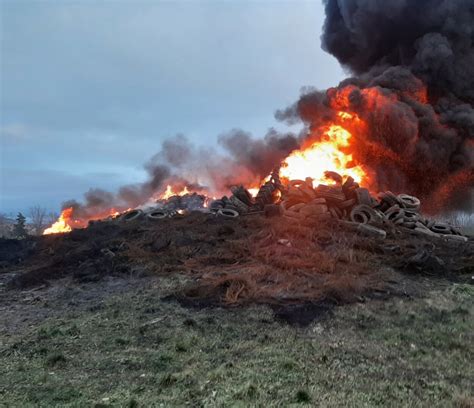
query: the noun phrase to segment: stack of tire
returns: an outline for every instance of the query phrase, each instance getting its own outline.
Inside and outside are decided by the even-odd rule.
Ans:
[[[255,205],[259,211],[260,210],[264,209],[266,205],[272,205],[275,201],[275,194],[278,189],[277,185],[274,183],[269,181],[262,185],[259,190],[255,199]]]
[[[379,195],[380,202],[377,208],[384,214],[384,219],[398,226],[410,229],[417,233],[435,237],[458,241],[467,241],[467,237],[464,237],[460,229],[447,223],[433,220],[423,217],[420,212],[420,201],[418,198],[404,194],[396,195],[389,191]]]
[[[128,223],[136,221],[145,218],[153,221],[171,217],[174,213],[162,208],[154,208],[146,211],[139,209],[130,210],[122,214],[116,218],[118,221]]]
[[[336,183],[332,185],[327,185],[321,184],[314,188],[312,179],[290,181],[287,189],[284,193],[280,206],[280,211],[283,216],[287,218],[312,221],[318,221],[328,219],[350,219],[351,211],[356,207],[362,205],[367,206],[371,206],[374,202],[367,189],[362,188],[350,177],[342,184],[342,177],[336,173],[331,172],[331,179]]]
[[[331,218],[327,201],[322,197],[318,197],[312,185],[312,180],[309,179],[305,180],[293,180],[289,182],[287,189],[283,192],[282,199],[279,208],[283,217],[291,220],[308,221],[315,221],[315,222]],[[267,208],[265,212],[269,212]]]
[[[242,214],[248,213],[250,211],[254,204],[251,194],[242,186],[233,186],[231,189],[232,194],[229,199],[226,195],[220,199],[214,200],[210,203],[209,207],[210,211],[218,216],[228,218],[235,218]]]
[[[343,183],[343,178],[336,173],[330,172],[330,178],[335,183],[331,185],[321,184],[313,188],[311,179],[290,181],[287,188],[283,194],[281,203],[276,210],[275,205],[266,205],[265,210],[265,215],[281,215],[288,219],[307,222],[334,219],[349,221],[355,224],[376,224],[380,225],[389,223],[399,227],[410,229],[417,233],[460,241],[467,241],[458,228],[446,223],[427,219],[421,215],[420,210],[421,203],[418,198],[405,194],[396,195],[390,191],[379,194],[378,199],[374,198],[366,188],[362,188],[349,176]]]

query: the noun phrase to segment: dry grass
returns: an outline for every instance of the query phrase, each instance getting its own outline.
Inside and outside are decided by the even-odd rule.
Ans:
[[[246,240],[235,242],[224,250],[218,251],[212,256],[196,257],[187,261],[186,266],[191,270],[205,271],[197,285],[187,288],[184,292],[187,297],[209,300],[213,302],[223,302],[230,305],[250,302],[257,303],[281,303],[331,301],[337,303],[352,302],[369,290],[382,288],[383,284],[382,276],[375,265],[373,257],[367,252],[357,248],[356,241],[362,239],[339,232],[332,233],[325,225],[315,228],[279,220],[267,228],[255,233]]]

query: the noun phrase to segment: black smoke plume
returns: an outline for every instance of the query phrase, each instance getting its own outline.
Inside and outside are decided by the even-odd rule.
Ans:
[[[403,191],[419,195],[433,211],[449,207],[473,211],[474,157],[474,0],[324,0],[326,16],[321,39],[323,48],[334,56],[353,76],[341,82],[338,87],[325,91],[307,91],[293,107],[277,112],[277,118],[293,123],[300,118],[311,129],[315,129],[334,119],[334,109],[347,110],[358,115],[368,125],[362,134],[356,134],[357,141],[353,159],[372,170],[374,188]]]

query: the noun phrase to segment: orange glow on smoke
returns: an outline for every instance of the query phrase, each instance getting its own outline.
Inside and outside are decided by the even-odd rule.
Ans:
[[[48,228],[44,230],[43,235],[55,234],[60,233],[66,233],[72,231],[72,227],[69,225],[72,221],[73,211],[73,207],[70,207],[63,210],[58,220],[54,223]]]
[[[331,125],[323,129],[323,136],[320,140],[303,147],[302,149],[294,151],[283,161],[280,171],[280,178],[288,180],[304,179],[308,177],[312,178],[314,186],[323,183],[331,182],[324,175],[326,171],[333,171],[345,176],[351,176],[355,181],[360,182],[366,178],[366,173],[361,166],[354,166],[352,154],[348,153],[350,146],[352,134],[340,125]],[[343,120],[360,120],[356,116],[345,112],[340,112],[339,117]]]

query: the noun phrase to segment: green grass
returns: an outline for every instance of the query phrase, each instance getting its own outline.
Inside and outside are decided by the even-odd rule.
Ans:
[[[127,294],[109,298],[104,307],[94,311],[77,312],[68,317],[50,319],[22,334],[0,340],[0,406],[25,407],[175,407],[191,406],[218,407],[300,407],[309,406],[336,407],[402,407],[463,407],[472,405],[473,319],[474,287],[466,285],[452,285],[447,288],[429,293],[425,299],[394,299],[370,302],[337,308],[330,318],[303,328],[295,328],[275,321],[270,310],[264,306],[236,309],[188,310],[176,304],[160,301],[159,289],[133,290]]]

